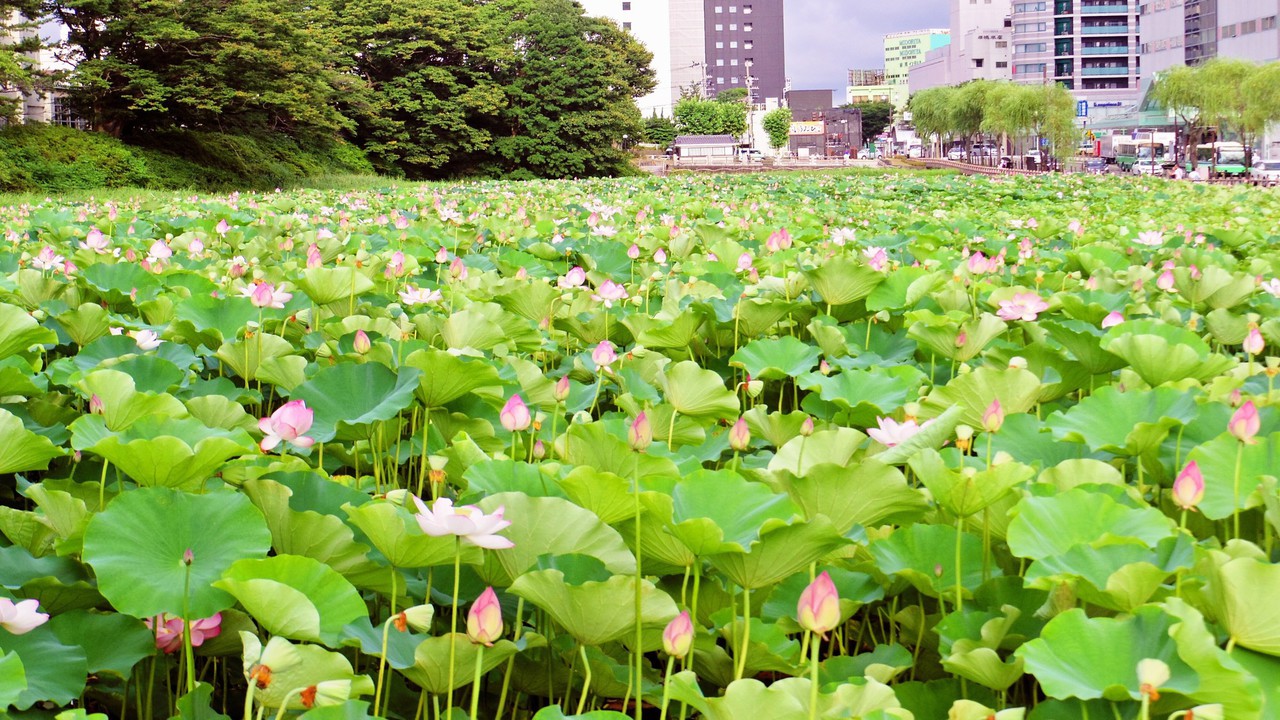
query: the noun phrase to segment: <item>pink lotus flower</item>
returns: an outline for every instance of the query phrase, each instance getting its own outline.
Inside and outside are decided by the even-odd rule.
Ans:
[[[491,647],[495,641],[501,637],[503,630],[503,621],[500,603],[492,587],[487,587],[472,606],[468,614],[466,630],[468,638],[474,643]]]
[[[1156,284],[1159,289],[1166,292],[1170,291],[1174,288],[1175,282],[1175,277],[1171,269],[1166,269],[1161,272],[1157,279]]]
[[[652,428],[646,415],[642,410],[630,425],[628,429],[628,443],[633,450],[644,452],[650,446],[653,440]]]
[[[748,252],[743,252],[739,257],[737,263],[737,268],[739,272],[749,272],[753,267],[753,262],[751,254]],[[1280,285],[1280,280],[1278,280],[1276,284]]]
[[[453,535],[466,540],[477,546],[490,549],[506,549],[514,546],[513,541],[495,534],[512,524],[503,519],[504,508],[500,507],[491,514],[486,514],[474,505],[455,507],[448,497],[437,498],[430,509],[415,495],[413,500],[419,512],[414,515],[419,526],[424,533],[431,536]]]
[[[883,272],[886,268],[888,259],[885,249],[881,247],[868,247],[863,249],[862,253],[867,262],[869,267],[879,272]]]
[[[168,655],[180,650],[183,646],[184,622],[182,618],[167,613],[163,615],[144,619],[144,623],[153,633],[156,647]],[[191,646],[200,647],[206,639],[218,636],[221,631],[221,613],[216,613],[213,617],[192,621],[191,626]]]
[[[1005,414],[997,397],[986,409],[983,414],[982,419],[984,429],[990,433],[998,432],[1004,423]]]
[[[1191,460],[1179,474],[1173,483],[1172,496],[1174,503],[1184,510],[1191,510],[1202,501],[1205,494],[1205,484],[1203,476],[1196,462]]]
[[[1242,442],[1246,444],[1252,444],[1256,442],[1255,437],[1260,430],[1260,419],[1258,411],[1252,400],[1246,402],[1234,412],[1228,423],[1228,432]]]
[[[240,295],[249,299],[254,306],[261,308],[268,308],[283,309],[288,301],[292,299],[292,294],[279,289],[275,285],[265,282],[259,282],[240,290]]]
[[[607,340],[602,340],[595,348],[592,353],[592,361],[596,364],[598,368],[607,372],[610,371],[610,367],[617,359],[617,355],[613,343]]]
[[[772,233],[768,238],[766,242],[766,248],[771,252],[776,252],[788,249],[792,246],[792,240],[787,230],[783,228]]]
[[[283,441],[302,450],[307,450],[315,443],[314,439],[304,435],[313,425],[314,411],[306,406],[304,400],[292,400],[281,406],[268,418],[259,419],[259,428],[265,435],[259,446],[263,452],[269,452]]]
[[[55,252],[54,248],[50,246],[45,246],[31,261],[32,267],[39,270],[52,270],[56,271],[62,269],[65,258]]]
[[[573,266],[565,275],[560,277],[557,282],[558,287],[565,289],[569,289],[579,287],[585,283],[586,277],[585,270],[579,266]]]
[[[838,592],[828,573],[824,571],[811,582],[800,595],[797,608],[797,621],[801,627],[822,637],[840,624],[840,612]]]
[[[1039,313],[1047,309],[1048,305],[1038,294],[1030,292],[1015,293],[1011,300],[1001,301],[997,316],[1005,320],[1011,321],[1015,320],[1032,321],[1036,320]]]
[[[1258,355],[1262,353],[1265,348],[1265,341],[1256,324],[1251,324],[1249,331],[1242,344],[1244,351],[1250,355]]]
[[[108,239],[97,227],[90,229],[85,240],[81,243],[81,247],[88,249],[97,254],[107,254],[110,243]]]
[[[384,277],[389,278],[401,276],[404,272],[405,268],[405,254],[398,250],[393,253],[384,270]]]
[[[230,229],[229,223],[225,219],[221,219],[215,228],[216,232],[220,235],[225,236]]]
[[[422,289],[411,285],[399,292],[399,296],[403,304],[411,307],[417,305],[433,303],[442,299],[441,293],[437,290]]]
[[[156,240],[150,247],[148,251],[148,257],[154,260],[169,260],[172,256],[172,249],[162,240]]]
[[[306,267],[309,269],[321,267],[323,263],[322,253],[319,247],[316,243],[312,243],[307,247],[306,262]]]
[[[437,264],[446,264],[449,260],[449,254],[446,248],[442,246],[438,250],[434,258]]]
[[[1077,220],[1072,220],[1068,225],[1068,229],[1072,232],[1079,236],[1083,235],[1084,229],[1083,225]]]
[[[204,242],[198,238],[193,238],[188,244],[187,250],[188,254],[191,258],[199,258],[203,253],[205,249]]]
[[[1260,282],[1259,284],[1262,289],[1274,297],[1280,298],[1280,278],[1273,278],[1266,281]]]
[[[523,431],[530,427],[532,419],[529,409],[522,399],[519,394],[515,394],[506,402],[500,412],[500,421],[503,428],[511,432]]]
[[[164,341],[160,339],[155,331],[146,329],[135,331],[131,331],[127,334],[134,339],[139,349],[145,351],[153,350],[159,347]]]
[[[460,281],[465,281],[468,276],[468,269],[461,257],[456,257],[451,261],[449,269],[450,276],[454,279]]]
[[[1119,311],[1111,311],[1101,322],[1101,328],[1105,330],[1120,324],[1124,323],[1124,317]]]
[[[980,250],[969,257],[967,261],[967,268],[970,273],[974,275],[979,275],[993,272],[998,269],[998,264],[996,258],[988,258]]]
[[[670,657],[681,658],[686,656],[692,648],[694,637],[694,629],[689,611],[683,611],[670,621],[664,629],[662,637],[664,650]]]
[[[595,294],[591,295],[593,299],[603,303],[606,308],[611,308],[614,302],[623,300],[629,297],[625,287],[610,280],[605,280],[598,288]]]
[[[1144,231],[1139,234],[1135,241],[1139,244],[1150,247],[1157,247],[1164,244],[1165,240],[1163,232],[1157,231]]]
[[[730,448],[737,452],[742,452],[748,450],[751,438],[750,431],[744,417],[740,416],[737,420],[731,427],[728,434]]]
[[[49,614],[38,612],[39,602],[35,599],[27,599],[16,602],[8,598],[0,597],[0,627],[14,635],[22,635],[47,622]]]
[[[245,275],[248,270],[248,261],[242,256],[234,256],[229,264],[227,273],[230,278],[239,278]]]
[[[874,440],[887,447],[893,447],[906,441],[930,424],[932,419],[920,425],[912,418],[899,423],[891,418],[886,417],[877,419],[878,428],[869,428],[866,433]]]

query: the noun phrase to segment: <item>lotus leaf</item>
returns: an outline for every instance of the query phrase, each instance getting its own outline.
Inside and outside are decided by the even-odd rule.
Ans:
[[[740,349],[730,359],[730,365],[742,368],[754,378],[765,380],[778,380],[789,377],[796,377],[810,370],[817,364],[822,352],[819,349],[804,343],[791,336],[752,341]]]
[[[53,344],[57,342],[56,333],[40,325],[38,321],[20,307],[0,302],[0,360],[25,351],[33,345]]]
[[[1205,495],[1197,507],[1208,519],[1217,520],[1230,517],[1237,508],[1242,510],[1258,506],[1264,501],[1256,491],[1264,477],[1280,475],[1280,431],[1261,438],[1256,444],[1243,445],[1233,437],[1225,434],[1195,447],[1187,456],[1187,460],[1197,462],[1205,480]]]
[[[856,526],[876,526],[889,523],[904,524],[921,519],[929,509],[928,501],[920,491],[909,486],[901,471],[873,457],[848,469],[827,463],[813,466],[801,477],[785,471],[779,471],[781,485],[810,520],[820,515],[829,518],[839,533],[846,534]]]
[[[820,464],[831,464],[843,467],[848,466],[857,450],[868,437],[864,434],[850,428],[837,427],[832,429],[819,431],[808,437],[800,436],[793,438],[786,443],[769,462],[768,470],[772,472],[786,471],[796,475],[804,475]]]
[[[228,568],[214,586],[229,593],[270,633],[293,639],[311,641],[334,645],[343,627],[357,618],[366,616],[367,610],[358,592],[338,573],[316,560],[298,556],[278,556],[264,559],[241,559]]]
[[[900,575],[921,592],[931,597],[946,596],[949,591],[952,599],[957,586],[957,542],[960,546],[960,584],[966,597],[983,582],[983,552],[981,538],[965,532],[958,538],[954,529],[938,525],[914,524],[894,531],[888,538],[872,542],[869,549],[880,570],[886,573]],[[999,568],[991,568],[994,574],[1000,574]]]
[[[349,504],[342,507],[351,522],[388,561],[395,568],[433,567],[452,563],[456,554],[461,552],[463,560],[469,564],[480,561],[479,549],[474,546],[459,543],[454,536],[427,536],[406,509],[390,502],[380,502],[374,501],[355,507]]]
[[[682,415],[699,418],[726,419],[736,417],[739,411],[738,397],[725,387],[723,379],[716,372],[702,368],[692,361],[684,361],[671,365],[659,376],[661,386],[668,402]]]
[[[671,532],[697,555],[721,552],[744,552],[751,543],[758,540],[765,521],[773,519],[786,523],[799,514],[799,508],[784,495],[777,494],[765,485],[748,481],[731,471],[699,471],[676,484],[671,494],[674,501]]]
[[[965,517],[978,513],[996,502],[1016,486],[1029,480],[1035,474],[1031,467],[1015,462],[996,463],[980,470],[973,467],[962,467],[957,470],[948,466],[940,453],[930,450],[925,450],[918,453],[909,463],[914,473],[930,492],[936,502],[954,516]]]
[[[983,366],[970,373],[958,376],[946,385],[929,394],[921,409],[921,417],[937,417],[953,406],[959,406],[964,409],[959,421],[974,427],[982,427],[982,415],[994,400],[998,400],[1006,415],[1028,412],[1037,403],[1042,383],[1033,373],[1022,369],[997,369]]]
[[[17,710],[26,710],[38,702],[47,701],[60,705],[65,705],[78,698],[85,688],[88,671],[86,651],[77,645],[63,644],[48,623],[21,635],[14,635],[0,629],[0,657],[14,653],[20,660],[19,671],[24,674],[26,686],[11,703]],[[9,691],[6,686],[0,684],[0,694]],[[13,672],[12,660],[3,665]]]
[[[325,305],[371,292],[375,287],[373,281],[352,267],[317,267],[305,270],[297,280],[299,288],[316,304]]]
[[[312,645],[295,645],[281,637],[273,637],[265,648],[256,636],[248,632],[240,632],[246,668],[252,667],[267,652],[271,657],[281,659],[271,667],[270,681],[265,688],[259,683],[255,683],[254,698],[262,707],[275,708],[303,709],[299,691],[328,680],[351,681],[351,696],[372,694],[375,688],[368,676],[354,674],[352,666],[343,655]]]
[[[402,368],[397,372],[375,363],[357,364],[337,364],[320,370],[309,380],[292,391],[291,398],[303,400],[314,412],[314,423],[309,435],[319,442],[325,442],[335,437],[344,440],[371,438],[375,423],[393,418],[412,404],[422,372],[412,367]]]
[[[760,532],[760,537],[748,546],[745,553],[737,550],[708,555],[708,561],[741,588],[756,589],[780,581],[850,542],[835,530],[835,528],[826,517],[820,515],[810,521],[797,521],[787,525],[776,519],[766,520]]]
[[[520,493],[501,493],[487,497],[477,505],[486,512],[494,512],[501,506],[504,510],[504,518],[513,524],[501,533],[516,544],[513,548],[487,554],[482,574],[493,584],[506,585],[537,564],[538,558],[544,555],[585,555],[598,559],[612,574],[635,574],[635,559],[620,535],[589,511],[561,498],[549,497],[530,497]]]
[[[1204,381],[1229,369],[1236,361],[1225,356],[1212,354],[1207,344],[1194,333],[1184,328],[1160,323],[1153,320],[1132,320],[1111,328],[1101,342],[1102,348],[1124,359],[1143,380],[1153,387],[1190,378]]]
[[[46,469],[53,458],[63,455],[63,451],[45,437],[26,429],[20,419],[4,409],[0,409],[0,474]]]
[[[1103,495],[1077,488],[1051,497],[1026,497],[1016,505],[1016,514],[1009,527],[1008,539],[1010,550],[1015,556],[1040,560],[1064,554],[1074,546],[1086,545],[1105,538],[1134,538],[1151,547],[1174,532],[1172,522],[1154,508],[1134,508],[1125,506]]]
[[[825,262],[817,269],[806,271],[805,276],[823,301],[828,307],[848,304],[865,298],[884,281],[885,275],[864,264],[855,261],[847,257],[840,257]]]
[[[1075,442],[1083,442],[1093,450],[1104,450],[1119,454],[1138,455],[1158,447],[1172,428],[1189,423],[1197,417],[1198,409],[1195,396],[1172,388],[1159,388],[1146,392],[1120,392],[1114,386],[1100,388],[1064,413],[1052,416],[1045,422],[1058,437]]]
[[[721,697],[706,698],[698,687],[693,672],[685,671],[672,676],[670,683],[672,700],[686,703],[709,720],[738,720],[749,717],[767,717],[779,720],[803,720],[809,717],[808,707],[810,692],[808,678],[786,678],[767,686],[754,679],[737,680],[729,685]],[[873,680],[843,683],[833,693],[819,693],[819,717],[841,717],[864,718],[879,710],[898,710],[891,717],[909,720],[914,716],[902,710],[891,688]]]
[[[0,707],[6,707],[17,702],[21,696],[28,688],[25,672],[21,657],[15,652],[7,652],[0,656]]]
[[[95,453],[105,458],[142,486],[193,490],[204,487],[209,479],[227,459],[253,451],[254,444],[245,431],[213,429],[192,418],[171,419],[150,415],[138,420],[121,432],[110,432],[101,416],[87,415],[72,424],[73,447]]]

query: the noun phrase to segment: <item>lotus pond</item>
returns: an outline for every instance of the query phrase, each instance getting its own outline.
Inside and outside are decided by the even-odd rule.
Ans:
[[[855,174],[439,186],[79,203],[53,201],[0,209],[0,710],[15,718],[589,718],[1252,719],[1280,717],[1280,566],[1274,562],[1280,518],[1280,419],[1273,379],[1280,370],[1280,200],[1274,192],[1091,178],[992,180],[940,175]]]

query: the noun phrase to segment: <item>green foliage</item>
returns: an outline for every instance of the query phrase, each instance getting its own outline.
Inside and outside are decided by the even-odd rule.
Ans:
[[[981,132],[993,132],[1007,137],[1028,136],[1047,138],[1053,148],[1067,148],[1074,144],[1078,131],[1075,125],[1075,101],[1070,92],[1060,85],[1024,86],[1012,83],[981,80],[954,87],[947,86],[927,89],[912,96],[909,104],[917,130],[922,137],[946,138],[951,137],[969,139]]]
[[[788,142],[792,117],[791,109],[780,107],[765,114],[762,119],[762,124],[769,138],[771,148],[776,149],[786,146]]]
[[[41,50],[42,42],[38,35],[32,31],[40,24],[28,18],[40,17],[40,0],[8,0],[0,3],[0,85],[7,93],[0,97],[0,119],[11,119],[17,114],[23,101],[21,96],[9,95],[14,91],[25,93],[46,89],[52,85],[55,75],[52,71],[38,67],[32,60],[30,54]]]
[[[704,100],[693,98],[685,98],[678,102],[673,111],[677,129],[680,134],[693,135],[728,135],[739,136],[746,132],[746,108],[745,104],[715,100]]]
[[[885,130],[893,120],[894,108],[891,102],[864,102],[847,104],[843,107],[856,108],[860,110],[862,119],[862,135],[864,139],[873,138]]]
[[[656,144],[663,147],[670,146],[674,141],[677,134],[676,124],[672,119],[655,115],[645,120],[641,137],[644,142]]]
[[[715,101],[725,103],[741,103],[745,101],[748,95],[747,88],[740,87],[736,88],[729,88],[718,93],[715,98]]]

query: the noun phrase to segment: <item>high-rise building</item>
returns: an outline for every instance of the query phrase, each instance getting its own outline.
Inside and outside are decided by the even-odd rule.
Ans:
[[[608,17],[630,32],[652,52],[657,84],[653,92],[637,101],[642,113],[670,116],[672,107],[683,93],[695,92],[711,98],[725,90],[736,88],[749,89],[755,103],[764,103],[767,98],[782,98],[785,90],[783,0],[579,0],[589,15]]]
[[[949,45],[951,41],[950,29],[926,29],[920,30],[891,33],[884,36],[884,83],[892,87],[889,100],[897,109],[902,110],[908,101],[908,80],[910,68],[923,63],[927,52]]]
[[[892,102],[893,87],[886,82],[884,69],[849,69],[848,74],[848,83],[846,90],[844,103]]]
[[[885,84],[886,74],[885,69],[848,69],[848,80],[847,84],[851,86],[868,86]]]
[[[1014,49],[1013,80],[1027,84],[1058,83],[1070,90],[1081,104],[1083,118],[1097,118],[1131,109],[1139,99],[1141,70],[1138,51],[1138,0],[1050,0],[1028,1],[1017,0],[1013,4],[1012,24]]]
[[[956,85],[976,79],[1007,80],[1011,78],[1011,19],[1012,3],[1008,0],[951,0],[949,43],[925,52],[923,60],[907,68],[909,92],[945,85]]]
[[[1144,1],[1138,6],[1142,24],[1140,54],[1144,75],[1150,77],[1175,65],[1196,64],[1217,56],[1240,58],[1263,62],[1280,59],[1280,27],[1276,24],[1280,13],[1280,0],[1167,0],[1163,2]]]

